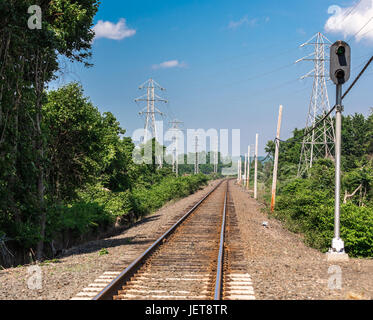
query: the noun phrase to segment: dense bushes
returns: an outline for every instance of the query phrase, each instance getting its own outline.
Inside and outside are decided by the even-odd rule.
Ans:
[[[207,176],[200,174],[201,175],[179,177],[181,178],[169,177],[165,178],[160,182],[154,185],[151,189],[147,190],[143,188],[138,188],[133,191],[133,196],[137,211],[141,214],[146,214],[162,207],[164,203],[173,199],[183,197],[193,193],[199,189],[201,185],[205,185],[208,179]]]
[[[330,247],[334,229],[334,167],[332,162],[327,160],[321,160],[313,166],[309,179],[295,179],[291,182],[281,186],[279,190],[275,215],[286,223],[290,230],[298,232],[304,233],[306,243],[325,252]],[[373,257],[373,207],[371,199],[365,199],[364,206],[359,206],[356,201],[347,201],[341,207],[341,237],[345,242],[346,251],[352,256]],[[350,178],[351,174],[345,174],[342,181],[345,186]],[[373,181],[369,181],[371,186]]]
[[[301,178],[296,177],[300,157],[301,143],[296,142],[304,130],[295,130],[292,138],[281,144],[280,149],[278,180],[278,194],[276,204],[275,216],[284,221],[286,225],[291,231],[303,233],[307,244],[324,251],[330,248],[332,239],[334,235],[335,173],[334,162],[330,160],[320,159],[315,163],[310,171]],[[341,204],[341,237],[345,242],[345,249],[351,256],[373,257],[373,109],[369,118],[357,113],[353,116],[343,117],[342,136],[342,162]],[[262,180],[266,186],[266,193],[263,198],[269,204],[271,199],[271,177],[272,167],[263,170],[267,179]],[[274,141],[269,141],[266,148],[267,152],[273,156],[275,149]]]
[[[60,205],[54,205],[48,209],[47,220],[46,242],[54,239],[58,233],[62,233],[68,231],[77,237],[83,235],[100,227],[112,226],[118,216],[128,222],[127,215],[131,213],[137,218],[150,213],[160,208],[168,201],[186,196],[198,190],[201,186],[206,184],[208,180],[207,176],[203,175],[197,175],[195,176],[186,176],[178,178],[174,177],[167,177],[162,180],[148,189],[141,187],[137,188],[132,191],[118,192],[112,192],[105,188],[100,184],[88,187],[83,191],[79,192],[80,201],[68,206]]]
[[[130,137],[122,137],[125,133],[114,115],[108,112],[103,114],[84,95],[82,86],[76,83],[72,83],[47,93],[42,110],[43,114],[44,160],[45,170],[43,174],[43,215],[45,215],[45,223],[40,221],[40,209],[36,206],[37,199],[29,196],[29,190],[23,190],[22,181],[13,181],[20,188],[14,197],[1,194],[0,199],[0,234],[2,238],[10,239],[16,243],[15,248],[26,251],[36,248],[39,243],[49,243],[65,232],[75,239],[92,232],[102,230],[116,222],[126,223],[156,210],[172,199],[183,197],[194,192],[208,180],[205,175],[189,176],[176,178],[170,165],[165,165],[161,170],[155,160],[155,148],[163,148],[154,139],[147,142],[153,146],[152,163],[136,164],[133,160],[134,143]],[[23,166],[27,165],[22,171],[32,172],[27,166],[35,166],[28,158],[18,162]],[[0,176],[0,191],[7,187]],[[143,145],[140,154],[145,149]],[[45,224],[45,229],[40,228]]]
[[[130,137],[124,137],[125,131],[111,112],[101,113],[84,94],[82,86],[76,83],[68,84],[56,90],[47,90],[50,83],[57,78],[62,56],[72,62],[81,62],[88,67],[94,35],[93,22],[100,1],[90,0],[39,1],[43,14],[42,29],[35,31],[24,27],[29,15],[26,9],[35,4],[30,0],[0,1],[2,22],[0,29],[0,109],[0,265],[6,260],[6,265],[15,264],[18,256],[20,264],[32,254],[40,262],[45,256],[44,244],[50,242],[56,234],[67,230],[76,235],[84,234],[93,229],[110,224],[118,216],[122,217],[134,213],[140,215],[154,210],[170,199],[194,190],[204,180],[182,179],[177,182],[167,178],[173,174],[170,166],[159,169],[157,163],[137,165],[133,160],[134,143]],[[11,242],[12,249],[8,258],[2,260],[1,248]],[[141,192],[147,193],[143,200]]]
[[[66,206],[54,206],[49,209],[47,215],[46,241],[49,242],[55,238],[57,234],[69,231],[76,237],[84,234],[99,227],[104,227],[109,225],[113,220],[113,218],[105,208],[96,203],[77,202],[72,205]]]

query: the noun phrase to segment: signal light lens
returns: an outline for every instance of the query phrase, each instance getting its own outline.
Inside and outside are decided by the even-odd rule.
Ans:
[[[338,47],[337,51],[337,55],[344,55],[346,50],[344,46],[339,46],[341,47]]]
[[[337,70],[335,74],[337,79],[344,79],[345,75],[345,71],[340,69],[338,70]]]

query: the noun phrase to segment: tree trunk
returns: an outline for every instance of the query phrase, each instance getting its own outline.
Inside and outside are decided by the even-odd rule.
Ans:
[[[40,215],[40,236],[41,238],[37,245],[36,257],[37,261],[41,261],[43,257],[44,244],[46,221],[46,212],[44,196],[45,189],[44,180],[44,163],[43,165],[44,153],[42,131],[41,127],[42,117],[42,96],[44,88],[44,72],[42,66],[42,56],[38,50],[36,55],[35,78],[36,102],[36,113],[35,117],[36,133],[36,151],[37,157],[36,166],[38,170],[37,183],[37,195],[38,207]]]

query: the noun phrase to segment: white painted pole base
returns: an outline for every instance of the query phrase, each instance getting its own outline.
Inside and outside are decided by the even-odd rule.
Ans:
[[[349,256],[345,253],[331,252],[329,252],[326,254],[327,262],[348,262],[349,260]]]
[[[344,242],[342,239],[338,238],[334,238],[332,242],[332,247],[327,254],[327,261],[332,262],[342,262],[349,261],[349,256],[345,253],[344,246]]]

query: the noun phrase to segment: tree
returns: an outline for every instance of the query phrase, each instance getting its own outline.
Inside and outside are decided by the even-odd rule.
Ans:
[[[9,190],[5,196],[14,202],[20,191],[18,185],[23,185],[29,194],[29,202],[10,207],[6,205],[0,209],[10,216],[15,215],[20,223],[24,221],[29,222],[30,215],[27,208],[37,212],[33,218],[39,220],[40,232],[40,239],[37,250],[37,256],[39,260],[42,256],[46,217],[45,204],[45,174],[46,168],[45,145],[45,138],[43,134],[42,104],[45,97],[44,91],[47,83],[51,80],[58,69],[58,55],[66,56],[72,61],[79,61],[88,65],[91,45],[94,35],[92,28],[92,21],[98,7],[98,0],[58,0],[52,1],[10,0],[0,2],[0,36],[2,40],[0,46],[0,150],[1,160],[0,167],[5,169],[0,177],[2,190]],[[40,6],[43,14],[42,19],[42,29],[28,30],[27,25],[28,15],[27,10],[30,6],[36,4]],[[25,178],[19,164],[24,156],[28,157],[32,168],[27,174],[35,177]],[[26,212],[27,217],[22,216],[21,210]],[[8,202],[2,198],[0,205]],[[29,147],[25,142],[31,138]],[[22,153],[24,147],[27,153]],[[25,127],[28,132],[23,132]],[[26,182],[31,184],[25,186]]]
[[[65,201],[75,198],[76,190],[88,183],[95,181],[103,169],[108,166],[114,156],[116,144],[119,139],[118,134],[123,132],[111,114],[102,115],[83,95],[83,88],[76,83],[72,83],[48,94],[48,101],[43,108],[45,133],[47,137],[48,179],[48,185],[52,200]]]

